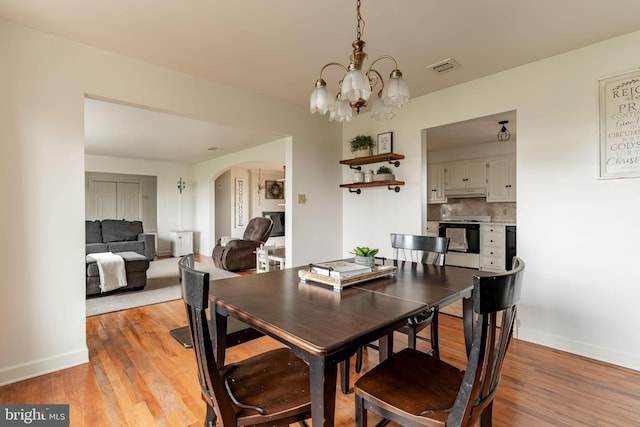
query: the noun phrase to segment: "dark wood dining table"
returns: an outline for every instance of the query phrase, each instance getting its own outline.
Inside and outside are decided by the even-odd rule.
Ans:
[[[336,394],[337,364],[352,355],[362,346],[375,340],[380,340],[380,357],[382,361],[392,350],[392,333],[405,324],[406,319],[417,314],[445,306],[457,300],[464,299],[464,310],[470,311],[474,275],[481,274],[478,270],[449,266],[445,267],[406,262],[400,262],[396,274],[356,284],[338,291],[314,282],[302,282],[297,275],[300,267],[210,281],[210,296],[215,350],[219,366],[224,364],[227,315],[238,318],[259,331],[283,343],[310,365],[310,385],[312,408],[312,422],[314,426],[333,426]]]

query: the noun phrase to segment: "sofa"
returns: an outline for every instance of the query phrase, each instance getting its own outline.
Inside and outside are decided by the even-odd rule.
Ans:
[[[86,281],[86,296],[103,295],[100,288],[99,270],[95,260],[90,257],[91,253],[112,252],[118,254],[124,259],[127,282],[127,286],[107,293],[108,294],[124,290],[142,290],[146,285],[147,273],[149,262],[155,258],[155,235],[143,233],[142,221],[110,220],[85,221]]]
[[[147,271],[150,265],[148,260],[145,256],[136,252],[126,251],[117,253],[123,258],[125,265],[125,271],[127,282],[127,286],[103,293],[100,286],[101,282],[100,279],[99,268],[95,260],[89,255],[85,256],[86,272],[86,296],[99,295],[106,295],[111,294],[125,290],[143,290],[147,283]]]
[[[151,234],[145,234],[143,231],[143,226],[141,221],[133,221],[105,219],[106,220],[85,221],[85,241],[86,255],[93,253],[108,252],[135,252],[147,258],[151,262],[155,257],[155,235]]]
[[[273,226],[273,222],[270,218],[262,217],[257,217],[250,220],[244,232],[242,239],[219,239],[216,244],[212,252],[212,258],[216,267],[229,271],[236,271],[256,268],[256,250],[269,239]]]

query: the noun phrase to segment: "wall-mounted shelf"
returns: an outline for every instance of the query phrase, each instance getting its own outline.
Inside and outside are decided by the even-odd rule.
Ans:
[[[400,186],[405,184],[405,181],[389,180],[385,181],[376,181],[364,183],[341,184],[340,187],[343,188],[348,188],[349,192],[353,192],[359,194],[361,193],[361,188],[378,187],[383,186],[387,186],[390,191],[400,192]]]
[[[393,153],[385,153],[371,156],[354,158],[352,159],[341,160],[339,164],[348,165],[352,169],[362,170],[361,169],[360,165],[383,162],[387,162],[397,167],[400,165],[399,160],[404,159],[404,155]]]
[[[387,162],[397,167],[400,165],[399,160],[404,159],[404,155],[393,153],[385,153],[376,155],[364,157],[359,157],[351,159],[342,160],[338,163],[345,165],[347,165],[352,169],[361,170],[361,165],[374,163]],[[348,188],[350,193],[361,194],[361,189],[365,188],[386,186],[391,191],[400,192],[400,186],[405,184],[405,181],[391,180],[383,180],[385,181],[362,182],[347,184],[341,184],[340,188]]]

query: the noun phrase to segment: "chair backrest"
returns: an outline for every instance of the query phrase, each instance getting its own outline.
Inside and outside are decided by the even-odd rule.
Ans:
[[[431,253],[433,257],[431,264],[443,266],[445,262],[445,256],[448,249],[450,239],[446,237],[438,237],[418,235],[390,233],[391,245],[394,252],[393,258],[396,262],[401,259],[413,262],[421,262],[427,265],[429,256]],[[407,259],[407,251],[409,254],[410,259]]]
[[[463,382],[446,424],[447,426],[474,425],[480,418],[484,409],[491,404],[500,379],[501,369],[512,334],[516,315],[516,307],[521,294],[524,263],[519,257],[514,257],[513,269],[506,273],[483,277],[474,276],[473,304],[477,319],[473,329],[473,341]]]
[[[273,222],[270,218],[264,217],[253,217],[248,223],[243,235],[243,239],[246,240],[258,241],[264,243],[269,239],[273,226]]]
[[[209,273],[198,271],[189,266],[189,257],[184,257],[178,262],[182,277],[181,286],[181,291],[187,314],[192,341],[198,367],[198,376],[203,395],[215,409],[221,425],[237,425],[237,420],[231,399],[227,392],[224,382],[217,367],[206,314],[209,298]]]
[[[195,257],[193,253],[191,253],[181,257],[181,261],[184,260],[186,266],[187,266],[191,268],[195,268]],[[181,269],[180,264],[179,262],[178,273],[178,277],[180,284],[182,281],[182,267]]]

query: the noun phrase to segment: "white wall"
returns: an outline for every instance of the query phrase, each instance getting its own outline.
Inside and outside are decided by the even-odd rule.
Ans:
[[[0,294],[0,385],[88,361],[85,332],[84,197],[84,96],[89,95],[117,100],[241,128],[258,128],[287,135],[286,153],[289,190],[307,193],[309,201],[306,205],[292,205],[294,223],[289,224],[290,253],[291,262],[301,263],[340,256],[341,232],[339,177],[339,125],[308,114],[307,108],[293,107],[193,77],[0,21],[0,140],[4,149],[0,161],[0,173],[3,179],[2,198],[12,208],[0,210],[0,268],[3,272]],[[208,164],[194,168],[194,184],[189,186],[196,216],[191,219],[198,228],[203,221],[210,221],[209,183],[221,169],[210,168]],[[157,186],[166,190],[158,205],[174,205],[177,191],[168,191],[179,176],[167,173]],[[158,228],[170,229],[178,225],[168,217]],[[244,160],[235,158],[212,162],[229,166]],[[327,238],[326,229],[335,231],[335,238]],[[123,170],[108,170],[112,172],[129,172],[123,165]],[[137,173],[150,174],[137,168]]]
[[[254,169],[250,170],[251,182],[250,201],[251,217],[262,216],[262,211],[283,211],[285,210],[283,205],[286,199],[267,199],[265,195],[267,189],[265,186],[266,181],[276,181],[283,178],[284,174],[282,170],[261,170]],[[265,187],[260,190],[258,189],[258,185]],[[286,186],[286,182],[281,182],[282,184]]]
[[[637,330],[640,320],[637,302],[640,298],[640,278],[637,263],[640,228],[634,218],[640,210],[640,179],[598,180],[598,79],[637,68],[640,31],[628,35],[414,99],[391,121],[376,122],[366,117],[359,117],[344,126],[343,142],[360,133],[394,132],[394,150],[407,156],[395,174],[407,183],[398,194],[382,189],[366,189],[360,196],[343,193],[343,255],[358,243],[382,248],[382,255],[389,255],[389,232],[420,233],[420,214],[424,198],[421,158],[421,129],[509,110],[517,110],[518,254],[526,263],[524,292],[519,310],[518,338],[640,370],[640,343]],[[350,173],[345,167],[342,180],[348,183]],[[345,143],[342,156],[350,155]]]

